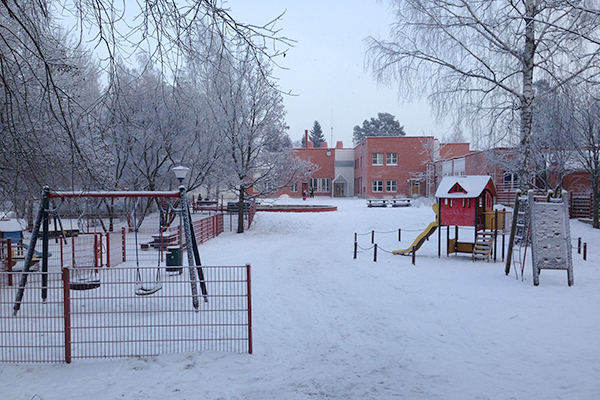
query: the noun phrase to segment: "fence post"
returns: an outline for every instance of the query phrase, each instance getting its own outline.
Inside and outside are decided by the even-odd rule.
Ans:
[[[249,354],[253,354],[253,348],[252,325],[252,314],[251,291],[251,264],[246,264],[247,282],[247,291],[248,313],[248,348]]]
[[[498,226],[498,217],[499,213],[497,208],[496,210],[494,210],[494,258],[494,262],[498,261],[497,260],[497,246]]]
[[[13,277],[12,250],[12,242],[11,238],[7,238],[6,244],[7,248],[7,256],[8,284],[9,286],[13,286]]]
[[[587,260],[587,242],[583,244],[583,260]]]
[[[412,265],[415,265],[416,257],[416,250],[414,245],[412,248]]]
[[[126,262],[126,234],[125,227],[122,227],[122,261],[125,262]]]
[[[582,245],[581,237],[578,237],[577,253],[580,254],[581,254],[581,243]]]
[[[71,338],[71,323],[70,300],[70,282],[69,269],[63,267],[62,270],[63,292],[63,314],[64,332],[64,354],[66,363],[71,363],[72,359]]]
[[[378,261],[377,260],[377,244],[374,244],[374,262]]]
[[[354,255],[353,259],[356,259],[357,257],[357,252],[358,244],[355,240],[354,245]]]
[[[398,231],[398,241],[401,242],[401,228],[399,228]]]
[[[375,231],[373,230],[372,229],[371,235],[371,239],[372,239],[371,243],[374,244]]]

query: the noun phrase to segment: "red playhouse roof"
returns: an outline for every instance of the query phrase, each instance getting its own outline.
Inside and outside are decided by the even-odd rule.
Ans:
[[[435,194],[437,198],[478,198],[486,188],[491,191],[492,196],[496,197],[496,190],[491,177],[487,175],[481,176],[448,176],[443,178]]]

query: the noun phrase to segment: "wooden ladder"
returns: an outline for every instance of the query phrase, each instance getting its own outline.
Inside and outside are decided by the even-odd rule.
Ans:
[[[494,238],[494,231],[479,231],[477,233],[476,242],[475,242],[472,255],[473,261],[478,260],[485,260],[489,262],[492,247]]]

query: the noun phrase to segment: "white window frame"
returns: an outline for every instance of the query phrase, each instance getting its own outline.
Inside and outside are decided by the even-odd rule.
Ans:
[[[386,165],[391,165],[395,166],[398,165],[398,154],[396,153],[386,153]]]
[[[372,183],[372,192],[375,193],[383,193],[383,180],[373,180]]]
[[[372,165],[375,166],[383,166],[384,164],[384,153],[372,153]]]
[[[387,180],[386,183],[386,192],[394,193],[397,192],[397,181],[395,180]]]
[[[309,181],[309,188],[311,188],[312,187],[315,193],[330,193],[331,191],[331,178],[310,178]]]

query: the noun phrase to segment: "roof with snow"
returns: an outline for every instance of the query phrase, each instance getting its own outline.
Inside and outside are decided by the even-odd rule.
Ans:
[[[478,198],[486,187],[490,185],[494,196],[496,194],[493,182],[490,176],[486,175],[481,176],[476,175],[472,176],[448,176],[443,178],[435,194],[437,198]]]
[[[10,218],[0,219],[0,232],[18,232],[22,231],[26,229],[27,224],[25,220]]]

